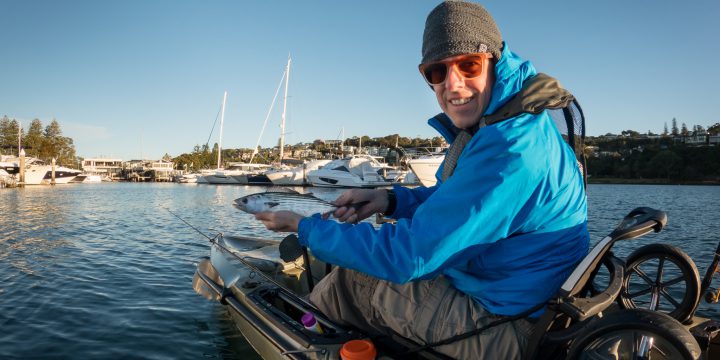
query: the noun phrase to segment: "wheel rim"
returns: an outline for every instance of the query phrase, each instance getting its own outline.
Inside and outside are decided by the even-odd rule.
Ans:
[[[671,343],[664,338],[648,331],[628,329],[623,331],[622,329],[604,334],[594,339],[587,345],[583,349],[580,359],[594,360],[603,359],[679,359],[683,358],[683,354]]]
[[[681,307],[682,302],[688,290],[688,282],[680,266],[671,259],[665,256],[655,256],[638,262],[627,269],[627,275],[624,298],[631,303],[634,307],[670,313]]]

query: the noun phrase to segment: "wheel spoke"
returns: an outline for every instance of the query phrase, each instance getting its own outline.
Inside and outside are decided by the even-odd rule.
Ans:
[[[650,287],[630,293],[627,293],[627,298],[631,298],[630,299],[641,296],[649,294],[653,292],[654,287]]]
[[[656,283],[651,279],[650,279],[648,275],[642,270],[637,267],[631,270],[639,275],[638,276],[644,280],[647,284],[653,285]]]
[[[662,282],[663,271],[664,269],[664,265],[666,257],[665,256],[661,256],[657,259],[659,260],[657,274],[656,280],[656,284],[658,284]]]
[[[665,282],[661,284],[664,287],[668,287],[679,283],[685,281],[685,278],[682,276],[680,276],[676,278]]]
[[[676,309],[680,307],[680,303],[675,300],[666,290],[662,289],[660,290],[660,294],[670,302],[673,304]]]

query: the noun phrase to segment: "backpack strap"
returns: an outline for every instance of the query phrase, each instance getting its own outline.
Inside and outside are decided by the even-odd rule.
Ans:
[[[567,107],[574,99],[574,96],[568,91],[560,86],[560,83],[554,78],[542,73],[540,73],[525,82],[521,90],[509,101],[492,114],[482,117],[480,122],[481,126],[489,125],[514,117],[523,113],[538,114],[547,109],[558,109]]]

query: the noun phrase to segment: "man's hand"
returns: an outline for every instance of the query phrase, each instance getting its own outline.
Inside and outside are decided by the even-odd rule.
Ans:
[[[263,223],[268,230],[279,232],[297,232],[300,220],[304,217],[302,215],[289,211],[279,211],[275,212],[261,212],[256,214],[255,218]]]
[[[385,211],[388,205],[387,194],[387,190],[381,189],[354,189],[344,192],[333,202],[338,207],[333,214],[340,222],[356,223],[371,216],[371,215]],[[357,209],[351,206],[353,204],[366,202],[367,203]]]

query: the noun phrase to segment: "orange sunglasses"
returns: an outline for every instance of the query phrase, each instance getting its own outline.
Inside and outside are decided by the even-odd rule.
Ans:
[[[464,78],[469,79],[475,78],[481,75],[484,69],[484,59],[492,58],[492,54],[488,53],[477,53],[457,56],[450,60],[421,64],[419,65],[419,69],[424,78],[429,85],[440,85],[444,83],[446,79],[451,67],[455,66],[459,72]]]

